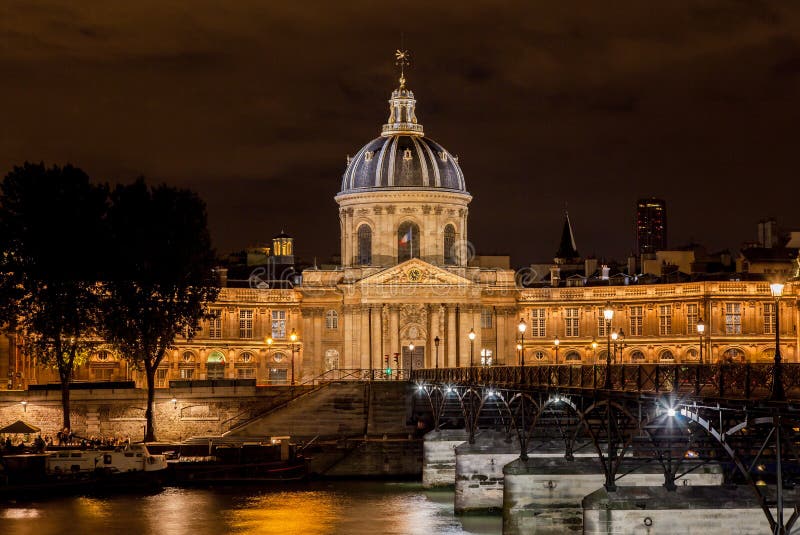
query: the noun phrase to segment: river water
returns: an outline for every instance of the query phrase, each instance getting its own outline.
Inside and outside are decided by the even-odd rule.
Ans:
[[[499,535],[503,529],[501,517],[478,516],[456,517],[453,512],[453,491],[426,491],[419,483],[358,481],[312,482],[270,491],[250,489],[192,489],[168,488],[160,493],[146,496],[80,497],[55,499],[6,505],[0,507],[0,531],[3,535],[100,534],[189,535],[252,534],[263,535],[357,535],[361,534],[380,535]]]

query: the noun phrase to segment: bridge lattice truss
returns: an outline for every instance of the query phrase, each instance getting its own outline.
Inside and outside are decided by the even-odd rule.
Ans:
[[[425,396],[432,410],[435,428],[464,427],[471,443],[480,429],[498,429],[519,444],[521,459],[527,459],[528,453],[555,441],[562,443],[567,460],[579,451],[593,451],[603,470],[606,490],[615,491],[617,480],[644,464],[657,464],[663,471],[666,489],[676,490],[676,480],[709,463],[721,464],[726,481],[748,485],[769,522],[773,533],[788,533],[800,516],[799,504],[786,501],[786,490],[800,483],[800,364],[784,364],[777,370],[773,364],[643,365],[552,365],[548,366],[423,369],[412,372],[420,396]],[[781,399],[774,398],[775,386],[780,386]]]

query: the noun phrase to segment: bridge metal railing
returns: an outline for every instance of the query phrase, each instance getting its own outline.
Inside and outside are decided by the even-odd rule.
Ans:
[[[560,389],[593,390],[603,390],[609,372],[611,390],[641,394],[654,394],[671,393],[709,398],[732,399],[767,399],[771,393],[774,363],[706,364],[671,364],[646,364],[578,365],[566,364],[517,367],[506,366],[424,369],[414,370],[412,376],[414,381],[447,384],[467,384],[491,386],[501,388],[523,388],[530,387]],[[800,363],[782,363],[780,375],[787,399],[800,399]]]

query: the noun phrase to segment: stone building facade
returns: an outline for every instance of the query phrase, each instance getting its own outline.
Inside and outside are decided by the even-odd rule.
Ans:
[[[258,385],[301,383],[324,374],[349,373],[380,378],[384,368],[518,364],[523,356],[517,344],[523,344],[526,365],[560,362],[585,363],[604,361],[608,338],[602,310],[609,302],[615,313],[610,327],[620,336],[612,347],[616,362],[700,362],[701,343],[704,361],[756,361],[773,358],[775,305],[767,282],[702,282],[646,285],[520,288],[512,270],[469,267],[468,209],[471,199],[457,158],[426,136],[416,117],[414,96],[402,80],[389,101],[390,115],[379,136],[365,145],[349,160],[338,195],[342,265],[334,270],[305,269],[301,284],[285,289],[223,287],[217,301],[210,306],[213,315],[192,340],[180,339],[157,372],[158,387],[168,387],[170,381],[217,379],[255,379]],[[56,375],[22,358],[12,334],[0,340],[0,373],[9,375],[9,389],[56,380]],[[110,349],[100,346],[88,363],[76,371],[76,380],[135,380],[142,384],[143,377]],[[798,362],[800,283],[788,283],[780,303],[782,354],[786,361]],[[701,319],[707,326],[702,343],[695,326]],[[524,338],[517,326],[525,321]]]

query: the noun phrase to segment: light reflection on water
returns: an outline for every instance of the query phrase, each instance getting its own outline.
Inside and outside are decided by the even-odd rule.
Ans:
[[[160,535],[216,535],[226,533],[241,535],[364,535],[499,535],[503,521],[498,517],[471,517],[458,518],[453,515],[453,491],[427,491],[415,483],[361,482],[340,481],[316,483],[271,491],[252,489],[169,489],[152,496],[120,496],[104,498],[69,498],[18,504],[0,509],[0,531],[5,535],[45,535],[67,533],[128,533]]]

